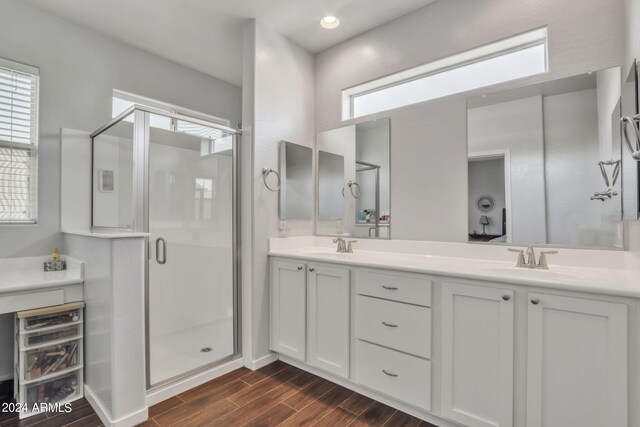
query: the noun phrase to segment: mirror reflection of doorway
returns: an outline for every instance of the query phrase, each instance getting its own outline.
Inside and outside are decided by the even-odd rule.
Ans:
[[[468,219],[468,232],[470,241],[497,242],[510,242],[509,224],[510,200],[510,194],[508,190],[509,176],[509,153],[505,151],[469,154],[468,183],[469,210]]]

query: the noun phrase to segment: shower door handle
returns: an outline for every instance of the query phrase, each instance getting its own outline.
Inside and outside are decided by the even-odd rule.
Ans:
[[[166,262],[167,248],[165,239],[162,237],[160,237],[156,239],[156,259],[157,263],[161,264],[165,264]],[[159,256],[160,252],[160,242],[162,242],[162,258],[161,260]]]

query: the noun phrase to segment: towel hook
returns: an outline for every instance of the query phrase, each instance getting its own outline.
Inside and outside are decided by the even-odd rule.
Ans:
[[[640,114],[632,117],[628,116],[623,116],[620,120],[623,133],[626,144],[630,152],[633,159],[640,162],[640,132],[636,126],[635,122],[640,122]],[[627,127],[628,124],[631,124],[635,132],[636,140],[635,147],[633,147],[628,134]]]
[[[270,191],[274,192],[278,191],[281,187],[281,181],[280,174],[276,171],[273,169],[265,167],[263,167],[262,171],[263,181],[266,188]],[[268,183],[267,182],[267,178],[269,174],[271,174],[272,173],[276,174],[277,180],[277,186],[274,188],[270,187]]]

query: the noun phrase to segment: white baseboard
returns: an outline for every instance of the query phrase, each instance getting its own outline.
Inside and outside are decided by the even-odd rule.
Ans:
[[[138,411],[116,420],[112,420],[100,402],[90,388],[85,385],[84,390],[85,397],[103,423],[107,427],[133,427],[147,420],[148,418],[148,410],[146,406]]]
[[[246,367],[252,370],[257,370],[278,360],[280,355],[277,353],[271,353],[267,355],[255,360],[253,360],[249,363],[244,365]]]
[[[212,380],[234,370],[238,369],[244,366],[243,358],[238,358],[223,364],[197,374],[183,380],[168,385],[158,389],[152,390],[147,393],[146,400],[147,406],[152,406],[188,390]]]

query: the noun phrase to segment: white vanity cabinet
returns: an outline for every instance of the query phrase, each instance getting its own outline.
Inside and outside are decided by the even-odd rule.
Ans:
[[[442,415],[467,426],[480,427],[513,426],[514,324],[514,294],[512,290],[495,287],[461,284],[447,281],[442,283],[442,360],[441,364],[442,378]]]
[[[309,264],[307,268],[308,292],[307,304],[308,314],[308,364],[345,378],[349,378],[350,298],[350,271],[346,268],[322,266]]]
[[[333,267],[279,259],[274,259],[271,263],[271,349],[281,354],[344,378],[349,376],[350,319],[349,315],[350,297],[350,272],[348,268]]]
[[[627,426],[627,376],[628,372],[627,357],[627,306],[619,303],[534,293],[529,293],[527,304],[527,427],[578,426],[582,427]]]
[[[306,362],[306,263],[284,260],[273,260],[271,264],[271,285],[270,289],[271,307],[271,316],[270,341],[272,350],[300,361]]]
[[[454,273],[436,275],[309,259],[305,261],[271,257],[272,347],[286,361],[437,425],[480,427],[625,427],[636,424],[639,410],[628,403],[638,392],[638,368],[633,364],[640,352],[640,342],[636,338],[640,315],[640,301],[628,297],[577,291],[563,286],[542,288],[531,284],[516,284],[458,277]]]

